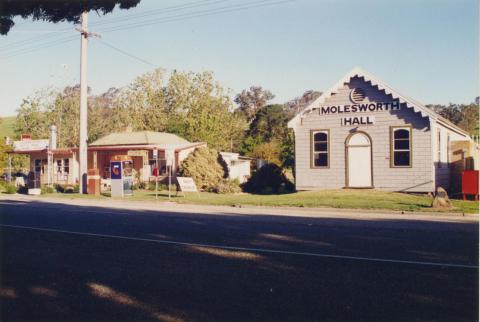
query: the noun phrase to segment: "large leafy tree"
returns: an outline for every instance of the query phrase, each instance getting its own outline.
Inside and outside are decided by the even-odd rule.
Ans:
[[[158,69],[138,77],[130,85],[120,89],[113,88],[98,96],[89,95],[89,142],[130,125],[135,130],[166,131],[177,134],[191,141],[207,142],[209,146],[221,150],[237,149],[242,140],[246,126],[245,120],[233,112],[232,102],[221,86],[215,82],[211,73],[173,72],[168,79],[164,70]],[[35,138],[48,138],[49,125],[56,124],[59,131],[59,147],[77,146],[79,133],[78,126],[79,114],[79,87],[66,87],[63,91],[40,91],[25,100],[18,110],[16,125],[17,134],[29,133]]]
[[[17,15],[25,19],[30,18],[34,20],[41,20],[55,23],[63,21],[78,23],[82,12],[92,10],[102,14],[106,14],[112,12],[117,5],[121,9],[128,9],[136,6],[141,0],[50,0],[0,0],[0,34],[6,35],[15,24],[13,20]]]
[[[243,114],[246,118],[248,122],[251,122],[255,116],[255,114],[271,100],[275,97],[269,90],[264,89],[260,86],[251,86],[248,90],[244,90],[240,93],[235,96],[234,101],[238,104],[238,108],[239,112]]]
[[[293,144],[292,135],[287,127],[287,123],[292,116],[291,112],[285,110],[285,106],[276,104],[278,105],[268,105],[260,109],[255,115],[253,121],[249,124],[249,128],[241,147],[241,152],[252,157],[266,160],[270,163],[291,167],[293,163]]]
[[[439,114],[444,117],[471,134],[475,134],[479,123],[479,108],[477,103],[465,104],[454,104],[450,103],[448,106],[440,105],[428,105],[426,106],[432,109]]]
[[[283,139],[286,135],[287,129],[287,124],[291,116],[290,114],[285,111],[283,105],[276,104],[274,105],[269,105],[262,108],[257,112],[250,126],[249,131],[249,135],[254,136],[258,136],[262,137],[266,141],[279,140]]]
[[[233,112],[233,108],[232,103],[224,89],[213,78],[213,74],[209,72],[197,73],[190,73],[174,72],[171,77],[168,85],[166,89],[166,97],[168,109],[168,114],[171,120],[167,129],[171,132],[176,133],[191,141],[204,141],[211,147],[221,151],[237,147],[242,139],[246,126],[244,119]]]

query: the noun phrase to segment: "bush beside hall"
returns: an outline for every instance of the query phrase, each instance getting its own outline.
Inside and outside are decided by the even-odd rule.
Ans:
[[[216,150],[205,147],[197,150],[188,156],[182,163],[180,169],[180,175],[186,177],[192,177],[198,189],[211,192],[220,193],[234,193],[241,192],[238,181],[225,179],[228,177],[228,169],[225,164],[220,155]]]
[[[293,183],[287,179],[281,168],[275,164],[270,163],[263,166],[253,174],[251,178],[243,185],[243,191],[256,194],[275,194],[290,193],[296,191]]]

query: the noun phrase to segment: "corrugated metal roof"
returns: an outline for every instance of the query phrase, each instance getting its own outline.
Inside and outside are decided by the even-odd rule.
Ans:
[[[177,145],[190,144],[190,142],[174,134],[162,132],[144,131],[138,132],[126,132],[112,133],[93,142],[88,146],[103,146],[126,145]]]

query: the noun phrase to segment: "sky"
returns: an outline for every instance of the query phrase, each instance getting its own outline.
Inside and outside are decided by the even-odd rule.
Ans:
[[[103,41],[139,59],[134,58],[104,45],[101,41],[90,37],[88,52],[88,83],[94,94],[100,94],[109,88],[126,86],[138,76],[157,67],[195,72],[212,71],[216,79],[232,96],[253,85],[260,85],[275,94],[274,103],[283,103],[309,90],[326,91],[354,67],[358,66],[381,79],[401,93],[425,104],[471,103],[479,93],[479,5],[477,0],[269,0],[142,0],[138,6],[128,11],[117,9],[111,14],[99,16],[94,11],[89,14],[90,31],[100,33]],[[23,99],[44,88],[58,88],[79,83],[80,55],[80,37],[72,23],[51,23],[20,19],[7,36],[0,36],[0,116],[14,116]]]

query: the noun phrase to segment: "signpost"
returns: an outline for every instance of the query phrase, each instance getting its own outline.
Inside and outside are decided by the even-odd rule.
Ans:
[[[166,164],[168,171],[169,179],[168,188],[169,200],[171,200],[171,184],[172,168],[174,157],[174,150],[168,149],[170,150],[165,150],[165,154]]]
[[[155,161],[156,172],[155,175],[155,195],[156,201],[158,198],[158,176],[159,172],[158,161],[158,149],[154,149],[153,152],[153,158]]]

